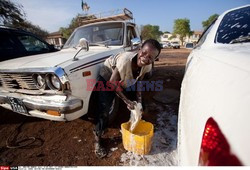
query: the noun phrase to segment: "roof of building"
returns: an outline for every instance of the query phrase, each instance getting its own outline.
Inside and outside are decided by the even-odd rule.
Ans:
[[[47,38],[47,39],[50,38],[59,38],[63,37],[63,34],[59,31],[55,32],[53,32],[48,35]]]
[[[204,32],[202,31],[193,31],[193,34],[198,34],[200,35]]]

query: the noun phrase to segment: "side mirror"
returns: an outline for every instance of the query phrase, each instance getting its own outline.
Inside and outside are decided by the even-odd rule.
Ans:
[[[89,51],[89,44],[87,40],[85,38],[81,38],[79,41],[78,45],[77,46],[77,47],[81,47],[80,48],[73,58],[73,62],[74,61],[78,60],[77,56],[80,51],[85,48],[86,51]]]
[[[141,39],[138,37],[131,39],[131,49],[132,51],[134,46],[139,46],[137,45],[141,44]]]
[[[78,47],[85,48],[87,52],[89,49],[89,45],[88,41],[84,38],[82,38],[79,40]]]

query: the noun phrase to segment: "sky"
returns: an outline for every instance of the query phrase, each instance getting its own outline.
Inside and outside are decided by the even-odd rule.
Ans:
[[[207,20],[212,15],[216,13],[220,15],[225,11],[229,9],[245,5],[250,4],[250,0],[82,0],[90,6],[88,13],[93,14],[119,9],[127,8],[132,12],[135,19],[135,23],[139,26],[148,24],[160,26],[160,30],[164,32],[166,31],[173,32],[174,19],[185,18],[190,19],[190,26],[191,30],[202,31],[202,21]],[[49,32],[54,32],[58,31],[60,27],[67,27],[70,23],[72,18],[78,14],[82,14],[84,13],[81,8],[81,0],[13,0],[22,5],[26,15],[26,19],[46,30]]]

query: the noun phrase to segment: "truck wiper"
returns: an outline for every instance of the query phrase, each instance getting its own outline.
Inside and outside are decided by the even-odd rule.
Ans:
[[[99,42],[91,43],[88,45],[93,46],[101,46],[108,47],[108,43],[112,40],[110,39],[108,40],[103,41]]]
[[[248,36],[242,36],[235,39],[231,40],[229,44],[240,43],[246,42],[250,42],[250,35],[246,35]]]

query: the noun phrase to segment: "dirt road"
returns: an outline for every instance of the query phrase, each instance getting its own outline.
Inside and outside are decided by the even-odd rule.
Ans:
[[[132,165],[128,155],[132,153],[128,153],[123,149],[120,128],[120,123],[128,121],[130,112],[126,110],[126,106],[122,104],[119,110],[120,114],[117,118],[116,123],[110,127],[105,135],[105,142],[110,151],[108,157],[103,159],[97,159],[93,151],[93,144],[94,140],[92,132],[93,126],[92,122],[86,117],[69,122],[57,122],[23,116],[1,108],[0,109],[0,165],[17,166],[74,166],[103,165],[107,166],[120,165]],[[148,81],[157,80],[163,80],[164,90],[167,94],[166,98],[170,97],[168,92],[179,91],[184,72],[184,68],[187,57],[190,51],[183,49],[163,49],[160,60],[155,62],[155,68],[152,76]],[[163,129],[168,127],[162,126],[157,124],[159,119],[163,120],[160,113],[168,113],[170,109],[173,117],[172,122],[172,137],[176,139],[171,142],[167,145],[171,145],[165,152],[176,149],[176,142],[177,118],[179,99],[179,93],[170,94],[172,101],[161,100],[163,96],[158,92],[143,92],[143,99],[145,103],[145,113],[142,119],[154,123],[156,127]],[[6,144],[10,146],[32,142],[34,139],[34,142],[26,147],[18,148],[8,148]],[[169,139],[161,139],[167,143]],[[30,139],[25,141],[22,139]],[[155,153],[153,148],[153,154]]]

